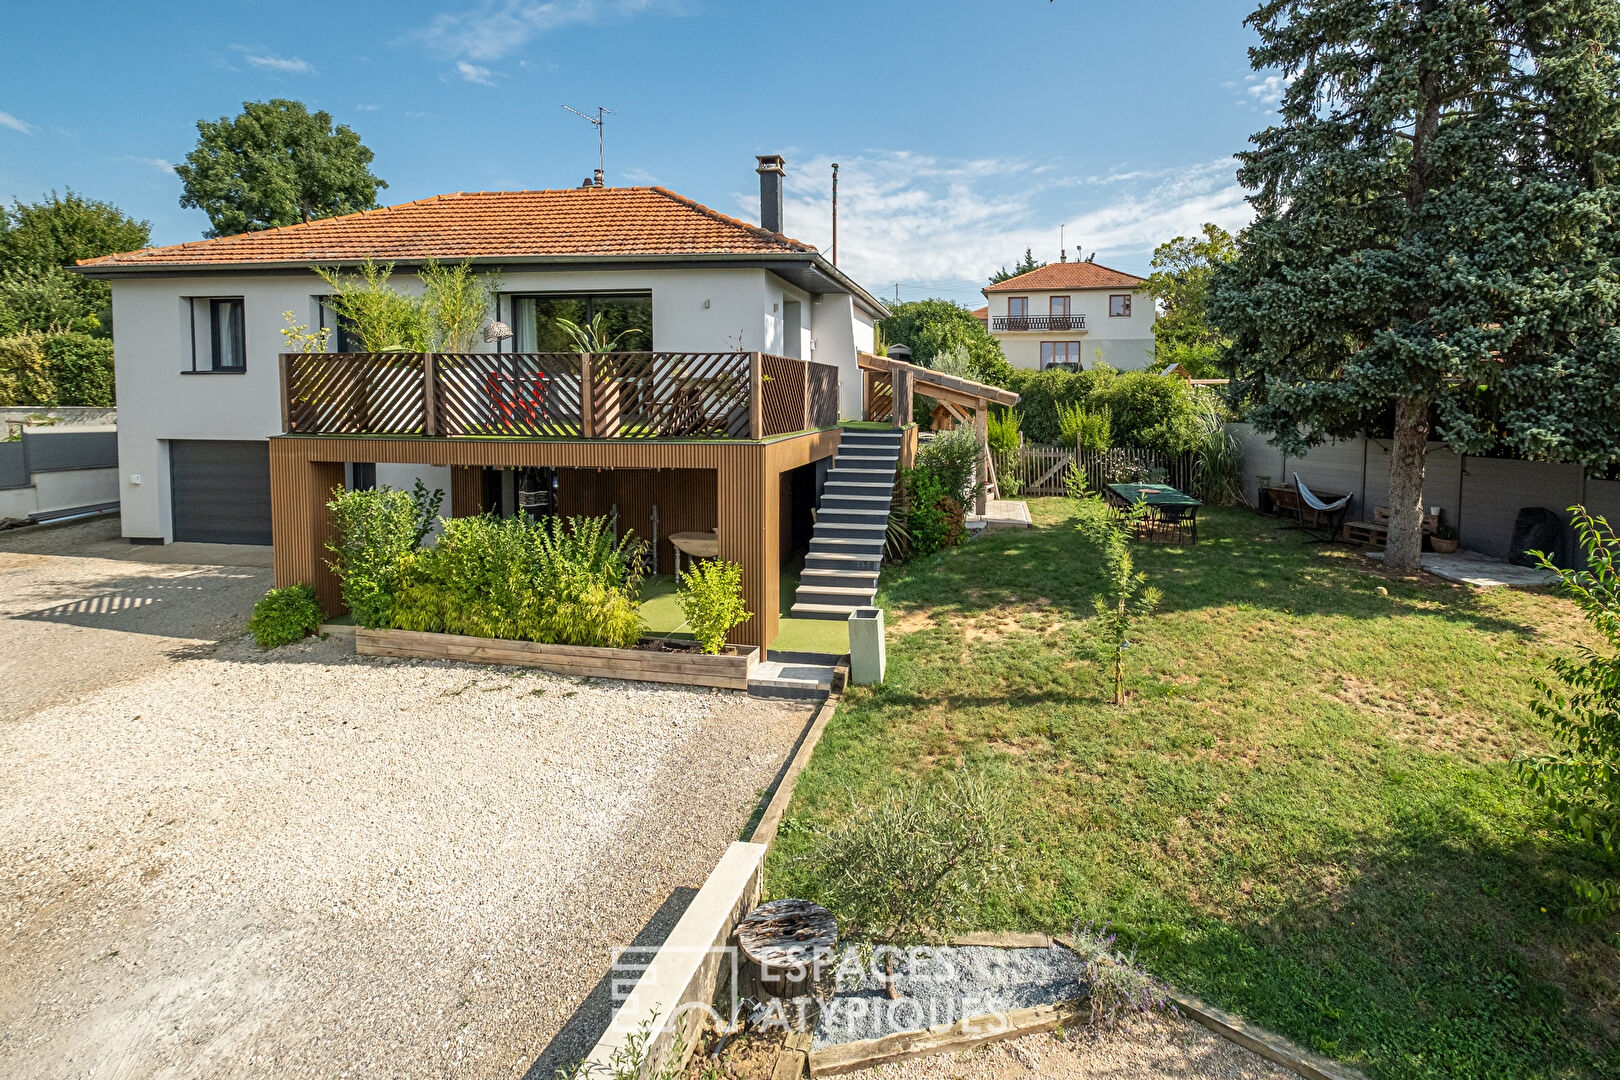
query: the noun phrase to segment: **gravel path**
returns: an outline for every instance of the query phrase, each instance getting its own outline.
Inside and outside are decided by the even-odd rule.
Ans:
[[[0,1044],[0,1074],[8,1077],[385,1076],[539,1076],[586,1049],[592,1034],[577,1022],[537,1061],[608,968],[610,947],[630,942],[650,921],[669,923],[738,831],[800,734],[809,708],[727,692],[577,680],[538,673],[414,661],[358,660],[334,639],[261,654],[244,638],[151,661],[97,692],[0,722]],[[55,639],[36,621],[11,618],[0,647],[28,649],[14,676],[40,679],[60,696]],[[94,680],[93,646],[69,660]],[[12,613],[22,602],[0,574],[0,599]],[[121,631],[89,629],[90,641],[119,642]]]
[[[1061,1038],[1054,1033],[1034,1035],[969,1050],[898,1062],[848,1075],[863,1080],[1022,1080],[1031,1076],[1057,1080],[1111,1078],[1118,1080],[1298,1080],[1298,1076],[1184,1019],[1168,1018],[1138,1022],[1129,1029],[1098,1035],[1080,1033]]]

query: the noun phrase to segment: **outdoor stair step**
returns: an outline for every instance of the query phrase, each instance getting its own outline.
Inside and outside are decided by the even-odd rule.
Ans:
[[[833,460],[833,468],[853,467],[877,467],[892,471],[897,461],[897,455],[882,456],[868,455],[861,455],[838,453]]]
[[[813,537],[822,534],[823,526],[829,531],[824,535],[835,535],[846,532],[853,531],[864,533],[869,532],[880,536],[887,531],[886,516],[885,521],[874,523],[846,522],[838,522],[828,521],[824,518],[817,522],[816,526],[812,533]]]
[[[801,573],[801,585],[835,589],[854,588],[870,591],[877,589],[878,572],[873,570],[858,570],[807,568]]]
[[[796,602],[790,609],[790,615],[795,618],[820,619],[846,621],[857,608],[871,605],[830,604],[806,602]]]
[[[847,488],[854,489],[850,494],[886,492],[892,493],[893,489],[892,482],[887,483],[874,481],[835,479],[833,474],[829,473],[829,477],[823,493],[832,488]]]
[[[829,695],[833,684],[835,671],[834,666],[765,660],[757,664],[749,678],[748,692],[751,696],[796,699],[821,699]]]
[[[846,602],[862,604],[868,603],[875,593],[875,588],[847,587],[831,587],[820,585],[805,585],[801,583],[796,595],[807,602]]]
[[[860,523],[876,519],[886,521],[889,515],[887,506],[856,506],[852,507],[824,507],[816,520],[821,521],[847,521]]]

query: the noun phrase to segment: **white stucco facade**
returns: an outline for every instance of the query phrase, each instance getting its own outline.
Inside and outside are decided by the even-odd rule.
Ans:
[[[1059,353],[1070,354],[1076,341],[1082,366],[1089,369],[1100,363],[1125,371],[1147,368],[1154,358],[1153,325],[1156,315],[1152,296],[1125,287],[988,293],[988,326],[1010,364],[1016,368],[1038,369],[1042,367],[1042,342],[1063,343]],[[1084,328],[1045,329],[1053,297],[1068,297],[1069,317],[1084,316]],[[1006,329],[1010,298],[1026,298],[1029,324],[1043,329]],[[1130,315],[1110,315],[1110,297],[1129,296]]]
[[[174,440],[263,440],[282,430],[278,355],[285,350],[283,312],[292,311],[300,323],[319,326],[319,297],[330,290],[314,273],[301,271],[249,274],[221,271],[183,275],[129,275],[112,280],[117,359],[119,493],[125,537],[170,541],[175,536],[167,445]],[[502,318],[508,317],[507,295],[584,292],[649,293],[653,304],[653,348],[662,351],[765,351],[838,366],[842,414],[860,416],[860,380],[854,353],[873,346],[873,317],[848,293],[809,294],[768,270],[695,267],[638,270],[562,269],[501,273]],[[193,372],[193,299],[241,298],[246,366],[235,372],[213,372],[203,357]],[[417,474],[431,487],[448,487],[447,470],[380,467],[378,482],[406,488]],[[412,272],[400,270],[393,281],[406,292],[420,285]]]

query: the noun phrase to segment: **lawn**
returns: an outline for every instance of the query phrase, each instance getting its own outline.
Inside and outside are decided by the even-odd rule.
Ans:
[[[1112,923],[1159,975],[1190,992],[1378,1077],[1620,1075],[1620,922],[1578,927],[1565,918],[1567,872],[1584,866],[1582,849],[1549,828],[1511,773],[1512,756],[1545,746],[1546,727],[1527,707],[1549,657],[1591,639],[1571,603],[1544,592],[1485,590],[1388,577],[1345,548],[1322,548],[1248,511],[1208,512],[1196,546],[1133,545],[1139,567],[1166,593],[1163,608],[1133,635],[1127,708],[1109,705],[1110,684],[1087,623],[1100,575],[1096,553],[1074,529],[1076,503],[1051,498],[1031,502],[1036,529],[985,536],[941,557],[886,570],[879,599],[890,625],[888,682],[880,688],[851,688],[801,778],[768,871],[772,895],[813,892],[792,861],[825,822],[887,785],[965,761],[981,765],[1014,795],[1014,880],[977,900],[983,929],[1061,930],[1077,919]]]

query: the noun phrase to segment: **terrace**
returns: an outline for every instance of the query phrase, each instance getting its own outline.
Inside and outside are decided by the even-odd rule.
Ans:
[[[838,373],[835,366],[758,352],[488,353],[295,353],[280,356],[284,433],[300,435],[399,436],[446,438],[757,440],[835,426],[838,421]]]

